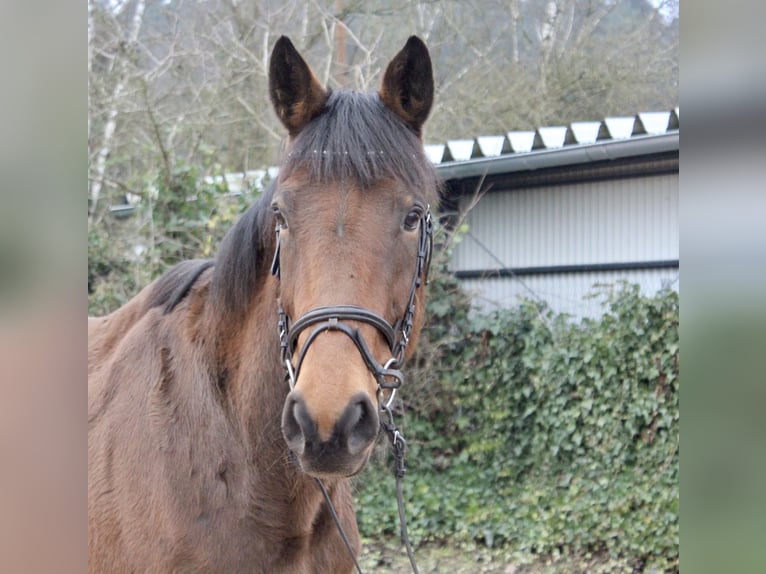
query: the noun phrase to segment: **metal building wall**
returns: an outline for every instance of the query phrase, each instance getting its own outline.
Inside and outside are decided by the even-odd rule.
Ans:
[[[639,285],[643,294],[650,295],[663,288],[679,289],[679,274],[677,269],[651,269],[643,270],[612,272],[570,273],[543,275],[515,278],[499,278],[465,279],[461,281],[463,288],[472,295],[475,306],[484,310],[511,307],[518,304],[521,299],[542,300],[558,313],[566,313],[576,318],[600,316],[604,310],[604,298],[602,290],[617,285],[622,279]]]
[[[493,191],[481,198],[465,218],[470,230],[455,250],[451,264],[454,271],[467,271],[569,265],[632,263],[674,260],[679,259],[678,196],[678,174],[669,174],[636,178],[578,183],[548,188],[532,188],[509,191]],[[544,299],[556,310],[579,316],[599,314],[599,305],[582,301],[594,283],[613,283],[623,278],[640,284],[645,292],[652,293],[670,282],[677,288],[678,269],[651,269],[582,273],[562,273],[501,278],[464,279],[464,285],[477,294],[477,303],[486,307],[513,305],[519,295]],[[471,198],[463,198],[461,207],[466,208]]]

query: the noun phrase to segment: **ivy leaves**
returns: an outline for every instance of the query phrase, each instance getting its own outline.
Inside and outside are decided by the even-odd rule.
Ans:
[[[478,539],[489,545],[508,545],[521,553],[606,553],[614,559],[673,571],[678,565],[678,431],[679,425],[678,294],[670,290],[645,298],[636,286],[626,284],[607,292],[604,318],[574,323],[533,302],[491,315],[472,315],[456,325],[443,310],[447,296],[437,302],[429,332],[450,333],[441,343],[438,362],[431,362],[430,386],[408,389],[409,408],[405,419],[410,449],[406,490],[410,526],[415,539]],[[363,535],[379,535],[380,524],[396,525],[383,477],[370,480],[368,473],[388,473],[382,467],[366,471],[359,483],[358,518]],[[413,391],[430,397],[409,396]],[[428,337],[426,347],[437,339]]]

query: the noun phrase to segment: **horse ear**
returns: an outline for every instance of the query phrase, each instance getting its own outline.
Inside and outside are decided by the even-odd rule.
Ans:
[[[305,61],[285,35],[277,40],[271,55],[269,69],[269,95],[276,114],[287,129],[291,136],[295,136],[315,117],[321,112],[329,94],[320,84]]]
[[[434,84],[431,60],[427,47],[417,36],[411,36],[404,47],[393,59],[389,64],[384,75],[380,91],[380,96],[385,105],[399,116],[420,136],[422,127],[429,114],[433,102]]]

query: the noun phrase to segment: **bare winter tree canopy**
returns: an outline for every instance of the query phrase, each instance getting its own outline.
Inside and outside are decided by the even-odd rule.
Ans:
[[[160,189],[178,189],[177,174],[193,167],[195,178],[274,166],[284,133],[267,101],[267,55],[280,35],[287,35],[305,55],[325,86],[376,90],[385,63],[412,33],[426,41],[434,62],[437,100],[424,136],[426,143],[602,118],[609,115],[632,115],[642,111],[663,110],[678,106],[678,0],[441,0],[89,0],[89,152],[90,156],[89,231],[111,225],[104,216],[124,196],[151,198]],[[150,251],[168,238],[150,229],[144,247]],[[151,209],[161,209],[161,196]],[[152,225],[146,216],[139,225]]]

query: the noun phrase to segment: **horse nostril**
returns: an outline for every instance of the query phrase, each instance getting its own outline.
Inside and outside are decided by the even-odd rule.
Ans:
[[[354,456],[365,449],[376,437],[379,429],[379,418],[376,410],[368,396],[362,392],[353,397],[341,416],[337,426],[341,436],[346,437],[348,452]]]
[[[328,472],[349,475],[359,470],[359,458],[375,439],[379,429],[379,419],[376,408],[365,392],[355,394],[344,408],[333,426],[330,436],[324,440],[320,435],[317,421],[311,416],[307,403],[297,389],[288,395],[282,413],[282,432],[288,448],[297,456],[304,469],[313,472]]]
[[[316,424],[309,414],[303,398],[297,393],[293,392],[288,397],[284,406],[282,416],[282,433],[289,447],[295,454],[300,455],[305,451],[306,444],[314,440],[317,435],[317,429]]]

